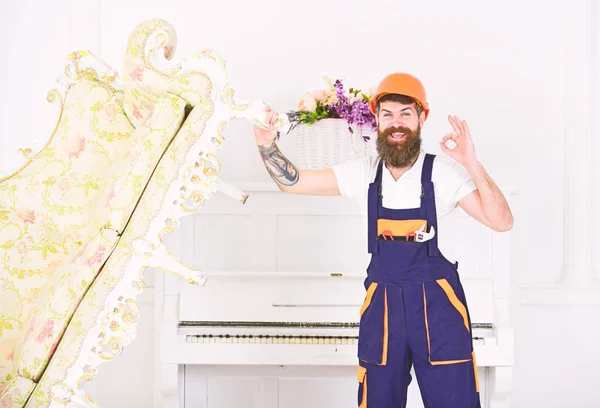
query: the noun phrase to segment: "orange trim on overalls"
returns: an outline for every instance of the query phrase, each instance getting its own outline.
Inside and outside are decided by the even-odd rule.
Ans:
[[[367,372],[365,367],[359,366],[358,369],[357,374],[357,378],[358,382],[363,384],[362,396],[361,403],[358,408],[367,408],[367,378],[366,374]]]
[[[465,307],[462,303],[457,297],[453,289],[450,285],[446,279],[440,279],[436,281],[444,291],[448,297],[448,298],[452,304],[457,310],[463,318],[464,324],[467,330],[470,332],[470,329],[467,312]]]
[[[387,292],[387,288],[384,288],[384,325],[383,344],[382,357],[382,361],[380,365],[386,365],[387,361],[388,347],[388,340],[389,336],[388,325],[388,315]]]
[[[426,231],[427,227],[427,220],[399,220],[381,219],[377,219],[377,235],[388,234],[391,232],[391,235],[397,237],[402,236],[406,236],[420,229],[424,226]]]
[[[363,314],[366,310],[370,304],[375,291],[378,285],[378,282],[374,282],[369,285],[369,286],[367,290],[365,301],[363,303],[360,310],[360,316],[362,317]]]
[[[383,330],[382,349],[382,355],[381,362],[377,365],[383,366],[387,364],[387,360],[389,337],[388,314],[387,292],[387,288],[384,287],[384,311],[383,322],[384,326]],[[375,292],[378,286],[378,282],[372,282],[368,287],[365,300],[362,305],[360,311],[360,315],[361,317],[371,303]]]
[[[476,387],[476,391],[479,392],[479,383],[478,372],[476,364],[476,359],[474,351],[472,353],[472,360],[473,364],[474,372]]]

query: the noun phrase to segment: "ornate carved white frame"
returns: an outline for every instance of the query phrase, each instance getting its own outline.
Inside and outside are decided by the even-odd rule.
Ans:
[[[211,196],[219,191],[243,203],[248,195],[219,179],[220,166],[218,153],[225,140],[222,134],[223,127],[232,119],[245,119],[264,127],[265,103],[261,101],[249,101],[239,100],[234,89],[228,82],[226,64],[220,56],[208,49],[178,60],[166,59],[165,55],[171,56],[174,39],[169,37],[170,25],[163,20],[154,20],[160,22],[147,38],[144,51],[144,59],[157,71],[166,78],[181,78],[192,73],[202,73],[212,82],[211,99],[214,103],[214,113],[207,122],[205,129],[188,152],[184,164],[179,168],[177,180],[170,184],[159,213],[153,220],[147,233],[133,243],[133,255],[126,265],[124,277],[111,292],[93,328],[86,334],[81,351],[69,369],[65,378],[52,386],[50,407],[99,407],[82,388],[84,382],[92,380],[100,364],[114,360],[134,338],[139,311],[136,300],[143,290],[142,274],[148,268],[160,268],[176,274],[194,285],[204,285],[206,280],[199,271],[186,266],[174,257],[162,242],[164,234],[175,230],[182,216],[198,211]],[[57,86],[48,93],[48,102],[58,101],[60,113],[67,90],[83,76],[91,75],[116,89],[123,89],[124,85],[115,70],[88,51],[77,51],[68,56],[65,71],[57,80]],[[52,140],[53,132],[46,144],[37,150],[33,145],[20,149],[25,161],[16,171],[9,175],[0,174],[0,180],[10,178],[28,165]],[[277,127],[285,133],[291,125],[286,116],[282,114]]]

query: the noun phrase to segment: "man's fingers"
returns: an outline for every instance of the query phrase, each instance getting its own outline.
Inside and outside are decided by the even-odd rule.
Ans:
[[[447,146],[446,145],[444,142],[440,142],[440,146],[443,152],[446,153],[450,152],[453,149],[451,149]]]
[[[457,135],[453,133],[449,133],[443,137],[442,142],[444,143],[449,140],[451,140],[455,142],[458,138],[458,136]]]
[[[469,138],[471,137],[470,130],[470,129],[466,121],[467,120],[464,120],[462,121],[465,133],[465,135]]]
[[[265,119],[266,124],[270,124],[273,116],[273,112],[269,111],[270,112],[267,112]]]
[[[453,129],[456,134],[460,134],[461,133],[461,129],[455,119],[455,118],[449,115],[448,118],[448,120],[451,125]]]
[[[455,115],[455,117],[454,115],[455,121],[460,130],[460,134],[463,135],[464,135],[465,131],[464,125],[464,121],[460,120],[460,118],[459,117]]]

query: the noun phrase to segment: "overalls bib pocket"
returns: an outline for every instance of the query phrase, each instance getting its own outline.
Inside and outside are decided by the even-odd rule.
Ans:
[[[377,237],[379,248],[382,253],[393,253],[401,250],[402,255],[394,259],[393,265],[394,269],[401,270],[410,270],[417,267],[424,257],[427,257],[427,243],[419,242],[415,241],[416,232],[420,229],[427,231],[427,221],[420,219],[393,220],[391,219],[379,219],[377,222]]]

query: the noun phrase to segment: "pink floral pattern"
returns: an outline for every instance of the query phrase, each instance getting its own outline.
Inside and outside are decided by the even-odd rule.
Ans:
[[[54,320],[48,319],[50,320],[47,320],[43,327],[41,331],[36,338],[36,341],[41,344],[42,343],[47,339],[52,337],[53,336],[54,328]]]
[[[130,72],[130,77],[132,80],[141,82],[143,79],[143,75],[144,71],[142,67],[138,66]]]
[[[80,158],[80,157],[86,146],[86,142],[84,137],[78,137],[75,144],[74,145],[74,150],[70,152],[68,157],[71,159],[74,158]]]
[[[28,209],[24,211],[22,218],[24,223],[27,224],[33,224],[36,220],[36,215],[35,210],[31,209]]]
[[[115,181],[111,182],[107,190],[106,200],[105,201],[104,206],[105,208],[109,207],[111,201],[115,196]]]
[[[85,263],[88,267],[92,267],[97,264],[99,264],[103,261],[105,252],[106,252],[107,248],[104,246],[100,246],[96,251],[93,256],[88,259]]]
[[[13,396],[10,394],[16,394],[20,392],[17,388],[13,392],[13,393],[6,395],[3,396],[1,401],[2,407],[12,407],[14,403]]]
[[[35,325],[36,321],[36,317],[34,316],[29,323],[29,324],[25,333],[24,339],[26,343],[31,335],[34,330]]]
[[[0,183],[0,229],[7,223],[18,227],[3,230],[0,245],[0,269],[12,271],[10,277],[0,282],[0,319],[14,323],[11,328],[4,327],[0,345],[0,389],[6,392],[0,399],[7,407],[28,400],[28,407],[48,406],[50,388],[58,381],[63,381],[65,371],[79,356],[83,342],[103,308],[109,292],[119,280],[125,264],[130,259],[131,243],[161,209],[165,183],[176,178],[176,171],[183,163],[185,155],[213,113],[212,108],[201,110],[193,127],[180,128],[186,103],[194,105],[209,96],[212,84],[203,76],[157,79],[167,81],[156,87],[156,75],[144,69],[140,59],[145,37],[159,26],[170,34],[172,30],[167,24],[154,22],[134,35],[128,45],[124,75],[125,91],[116,91],[102,81],[90,81],[87,70],[85,80],[76,82],[63,97],[63,118],[51,143],[18,175]],[[164,54],[168,59],[174,51],[174,35],[170,35]],[[85,51],[69,54],[69,60],[78,62],[89,57]],[[161,177],[148,180],[168,147],[168,159],[154,172]],[[131,219],[136,194],[143,192],[142,199]],[[107,258],[117,241],[116,256]],[[36,385],[27,378],[40,377]],[[140,86],[149,92],[140,97]],[[99,265],[107,265],[97,277]],[[165,96],[164,91],[167,87],[174,92]],[[176,151],[177,165],[171,160]],[[12,191],[16,191],[19,201],[15,200]],[[119,239],[116,231],[124,232]],[[130,227],[123,230],[126,221]],[[10,345],[5,339],[14,339]],[[124,191],[126,196],[118,197]]]

